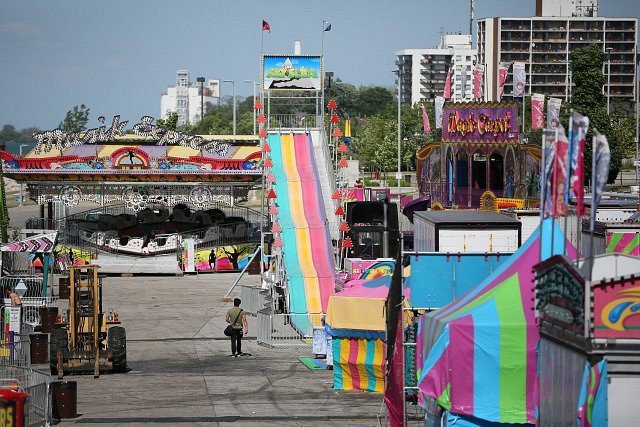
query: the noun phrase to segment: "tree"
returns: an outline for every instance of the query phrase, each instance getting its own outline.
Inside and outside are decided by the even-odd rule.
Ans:
[[[355,101],[355,112],[360,116],[364,116],[369,117],[383,112],[387,109],[389,105],[394,104],[394,94],[389,89],[378,86],[362,86],[358,91]]]
[[[177,126],[178,116],[177,112],[170,112],[165,119],[158,119],[157,122],[157,126],[167,129],[172,130],[177,130]]]
[[[373,116],[368,119],[366,125],[361,130],[357,138],[354,138],[353,149],[367,164],[383,170],[385,172],[396,169],[397,159],[397,145],[396,136],[397,128],[395,123],[387,118],[380,116]]]
[[[74,106],[73,109],[68,111],[64,119],[58,126],[58,128],[65,132],[71,133],[75,133],[84,131],[88,122],[89,112],[89,107],[88,109],[84,103],[79,106]]]
[[[354,85],[342,82],[338,77],[336,80],[331,82],[331,87],[327,89],[326,98],[333,98],[337,104],[338,110],[341,114],[347,117],[356,116],[356,100],[358,91]]]

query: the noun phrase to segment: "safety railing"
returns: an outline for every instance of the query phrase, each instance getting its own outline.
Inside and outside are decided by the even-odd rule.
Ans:
[[[43,296],[43,279],[42,275],[37,276],[35,275],[11,275],[9,276],[0,277],[0,291],[2,296],[6,295],[6,289],[15,289],[21,282],[28,288],[22,298],[38,298]]]
[[[240,297],[242,301],[242,305],[246,313],[256,316],[260,310],[264,310],[265,308],[269,308],[268,305],[271,301],[270,289],[263,289],[262,287],[258,286],[240,285]]]
[[[43,426],[49,425],[52,419],[50,390],[51,376],[48,374],[31,368],[11,365],[0,364],[0,388],[12,387],[17,387],[18,390],[29,394],[29,403],[27,407],[26,425],[30,427]]]
[[[31,366],[30,345],[29,335],[8,333],[4,333],[0,335],[0,365],[10,365],[28,368]]]
[[[269,121],[268,128],[302,128],[306,129],[319,127],[321,122],[321,117],[314,114],[271,114],[269,117]]]
[[[258,344],[271,348],[289,348],[310,347],[312,343],[314,327],[322,327],[322,320],[323,314],[302,314],[280,313],[273,313],[269,309],[258,311],[257,315],[258,325],[258,333],[257,338]]]

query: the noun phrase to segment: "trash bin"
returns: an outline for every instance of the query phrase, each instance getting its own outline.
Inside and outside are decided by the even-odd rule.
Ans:
[[[69,299],[70,297],[70,278],[68,277],[60,277],[59,280],[59,288],[58,286],[59,299]]]
[[[35,334],[29,334],[30,342],[30,346],[31,364],[45,364],[49,362],[49,357],[48,338],[48,334],[44,333],[39,333]]]
[[[74,381],[53,381],[50,385],[52,400],[52,407],[53,419],[59,419],[77,418],[77,383]]]

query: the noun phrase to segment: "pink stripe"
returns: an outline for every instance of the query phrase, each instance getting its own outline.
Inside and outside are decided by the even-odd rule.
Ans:
[[[451,389],[451,401],[455,406],[455,412],[470,414],[474,413],[474,347],[474,327],[472,315],[468,315],[454,321],[450,325],[450,342],[456,344],[456,358],[455,369],[451,369],[451,383],[457,385]]]
[[[357,366],[358,346],[358,339],[350,339],[349,342],[350,348],[348,361],[349,365],[350,373],[351,371],[353,389],[357,390],[361,390],[360,383],[360,379],[359,372]]]
[[[636,233],[624,233],[616,246],[614,250],[614,252],[622,252],[632,240],[636,237]]]

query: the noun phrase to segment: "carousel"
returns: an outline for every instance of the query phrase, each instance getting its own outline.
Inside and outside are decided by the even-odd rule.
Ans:
[[[494,200],[498,198],[535,199],[539,193],[539,174],[541,154],[541,147],[523,140],[518,130],[518,117],[516,105],[512,103],[477,103],[445,103],[442,114],[442,136],[441,141],[424,145],[417,153],[417,171],[421,196],[429,196],[432,205],[438,203],[443,206],[479,208],[485,200]]]

